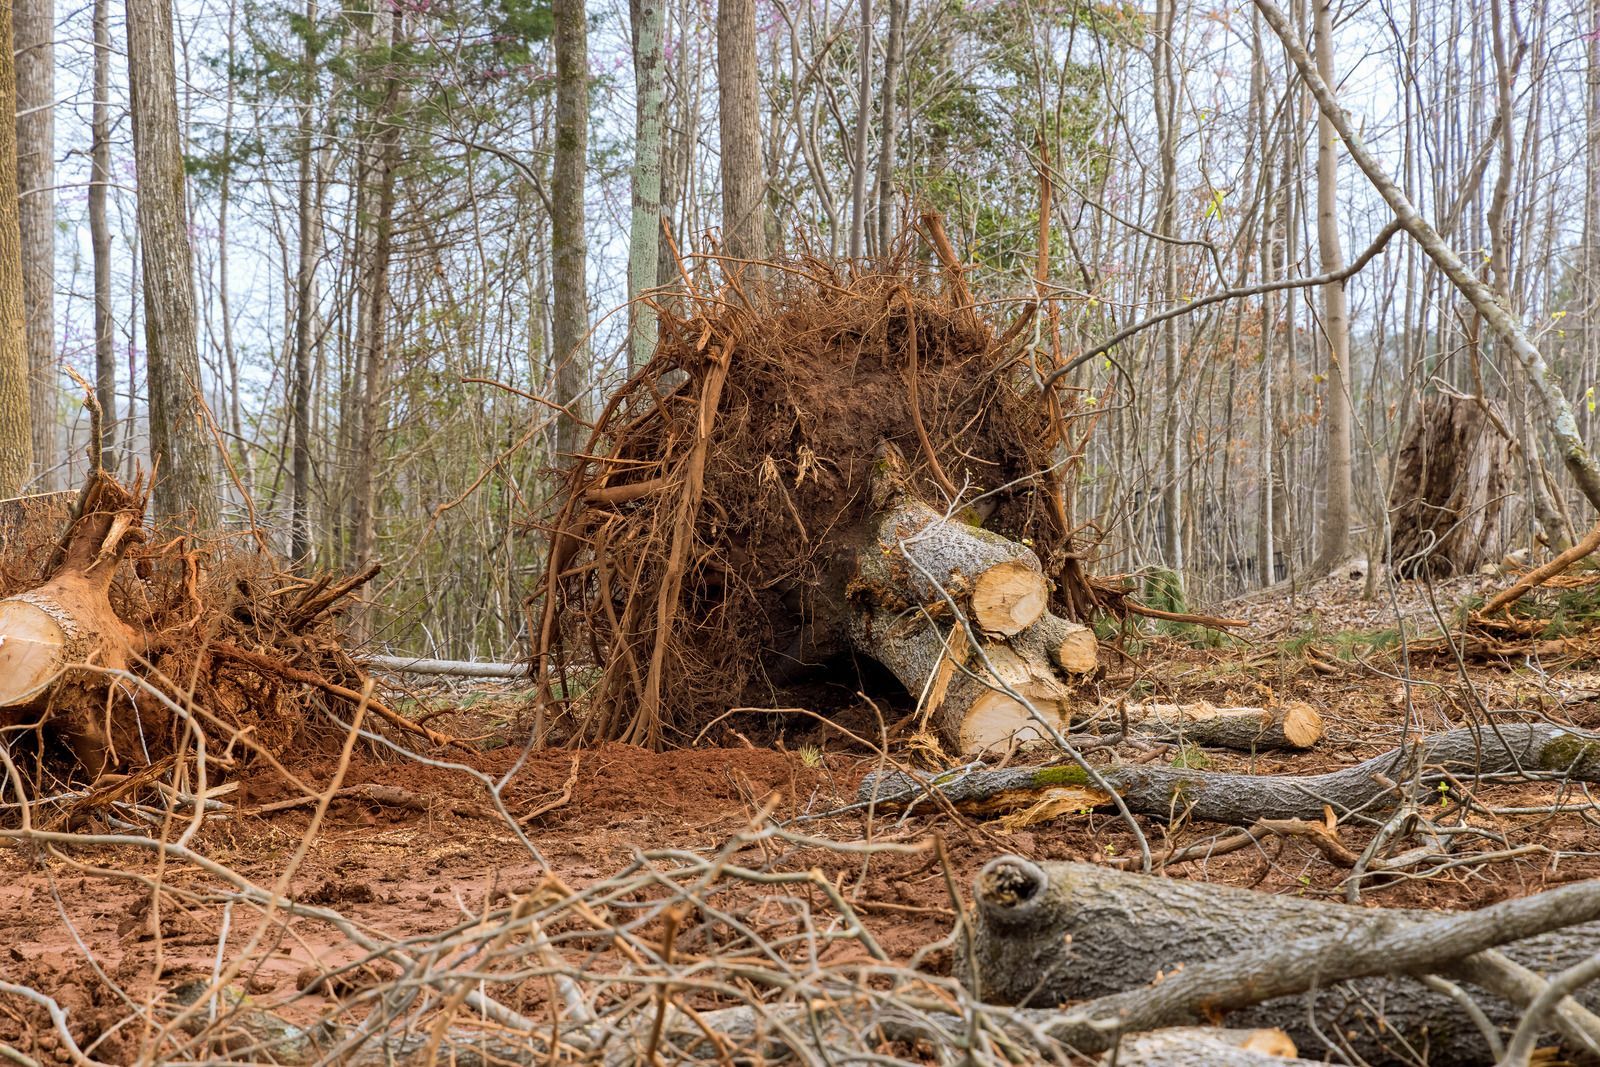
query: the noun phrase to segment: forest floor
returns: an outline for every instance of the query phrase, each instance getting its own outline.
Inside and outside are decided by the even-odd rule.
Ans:
[[[906,818],[849,809],[860,777],[881,764],[880,755],[805,716],[726,723],[702,747],[656,753],[620,745],[526,753],[514,742],[527,707],[515,693],[486,689],[427,699],[431,726],[459,737],[485,736],[473,755],[450,754],[433,766],[357,748],[339,794],[302,858],[311,809],[261,810],[298,794],[276,770],[258,765],[245,774],[224,818],[209,818],[189,846],[262,887],[288,876],[287,896],[334,909],[374,936],[397,941],[472,922],[497,903],[529,892],[552,872],[566,886],[581,887],[615,875],[644,851],[671,848],[711,854],[769,813],[795,835],[745,846],[731,858],[769,870],[820,870],[858,911],[882,951],[901,964],[944,937],[977,868],[1006,851],[1037,859],[1117,860],[1135,849],[1129,828],[1112,813],[1076,813],[1007,833],[994,823],[929,810]],[[1556,664],[1460,664],[1440,655],[1408,657],[1396,638],[1396,613],[1426,630],[1434,608],[1478,591],[1479,577],[1433,589],[1407,582],[1387,601],[1362,599],[1363,581],[1340,575],[1295,598],[1257,596],[1222,607],[1252,624],[1239,642],[1213,649],[1163,637],[1113,655],[1085,698],[1131,697],[1255,704],[1298,698],[1322,711],[1328,735],[1312,752],[1260,754],[1164,751],[1161,758],[1256,773],[1313,773],[1350,764],[1394,746],[1402,737],[1410,701],[1412,726],[1434,731],[1464,724],[1484,705],[1600,729],[1600,673]],[[126,1008],[191,979],[207,979],[259,931],[253,912],[218,906],[201,891],[212,876],[176,859],[161,869],[107,843],[48,854],[0,847],[0,978],[51,991],[105,1062],[125,1062],[146,1036],[131,1025],[103,1037]],[[1587,800],[1553,783],[1485,786],[1476,798],[1500,812],[1498,856],[1477,862],[1470,850],[1448,865],[1365,883],[1366,904],[1472,908],[1600,872],[1595,811],[1517,814],[1507,810]],[[239,978],[250,993],[282,1005],[286,1018],[330,1013],[352,982],[302,992],[315,976],[361,955],[347,935],[324,923],[302,919],[255,944]],[[1167,875],[1337,899],[1349,870],[1302,837],[1279,837],[1248,848],[1170,866]],[[44,1015],[0,999],[0,1042],[51,1052]],[[1204,840],[1229,828],[1139,819],[1153,852]],[[336,751],[285,759],[285,769],[318,790],[336,773]],[[820,841],[928,843],[935,834],[944,847],[867,855],[828,848]],[[503,780],[502,802],[539,852],[536,857],[495,810],[483,778]],[[530,982],[507,1006],[532,1012],[546,992]],[[1339,827],[1342,843],[1359,853],[1373,831],[1351,824]],[[874,741],[877,715],[866,709],[848,717],[851,729]],[[765,900],[760,886],[747,886],[743,915],[759,918]],[[949,953],[936,950],[918,965],[947,973]]]

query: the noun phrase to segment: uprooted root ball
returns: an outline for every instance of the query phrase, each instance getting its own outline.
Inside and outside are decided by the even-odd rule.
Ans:
[[[566,482],[564,507],[554,524],[549,572],[535,593],[547,596],[534,656],[542,678],[554,696],[583,699],[582,735],[657,745],[694,736],[691,731],[736,702],[767,703],[806,668],[846,654],[846,557],[864,542],[874,453],[886,441],[910,459],[911,490],[929,503],[959,498],[956,515],[1033,547],[1052,578],[1066,565],[1071,545],[1053,462],[1058,421],[1047,416],[1027,338],[999,337],[987,320],[905,264],[853,274],[811,260],[763,267],[712,297],[692,293],[677,310],[662,310],[657,351],[610,399]]]

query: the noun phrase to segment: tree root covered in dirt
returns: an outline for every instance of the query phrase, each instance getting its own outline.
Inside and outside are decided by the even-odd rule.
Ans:
[[[300,577],[284,572],[265,551],[218,542],[208,545],[180,537],[151,545],[144,520],[146,486],[123,487],[112,475],[96,468],[73,506],[31,512],[10,526],[0,558],[0,725],[8,748],[63,776],[72,770],[53,761],[62,749],[89,782],[112,770],[168,769],[198,753],[213,778],[249,752],[272,756],[319,737],[338,738],[333,720],[317,713],[365,705],[392,728],[440,745],[450,740],[398,716],[368,690],[369,678],[343,648],[336,616],[377,570],[375,565],[351,576]],[[148,775],[116,775],[114,789],[93,791],[73,804],[75,816],[125,797]],[[209,753],[192,747],[207,730],[212,734]],[[0,795],[15,792],[21,784],[9,778]]]
[[[1113,789],[1130,811],[1140,814],[1244,825],[1263,820],[1318,819],[1329,806],[1338,814],[1382,812],[1399,801],[1397,782],[1415,778],[1421,786],[1479,775],[1554,775],[1571,782],[1600,782],[1600,739],[1580,731],[1542,724],[1499,723],[1491,727],[1457,729],[1436,734],[1347,768],[1319,775],[1251,775],[1136,764],[1097,766],[1099,784],[1079,765],[971,770],[932,775],[886,770],[869,774],[858,787],[858,803],[904,808],[936,793],[958,808],[992,810],[1034,802],[1034,793],[1067,786],[1086,791],[1080,806],[1109,801],[1110,797],[1089,795],[1101,783]]]
[[[535,632],[534,663],[544,692],[554,697],[583,688],[585,705],[574,728],[581,737],[661,746],[692,732],[735,702],[769,705],[784,688],[854,674],[851,657],[862,652],[861,611],[931,616],[939,638],[950,636],[947,594],[983,641],[1008,641],[1049,611],[1068,624],[1119,605],[1121,589],[1089,581],[1064,486],[1075,476],[1074,450],[1095,409],[1072,410],[1071,393],[1042,397],[1030,351],[1017,336],[997,332],[973,310],[950,275],[944,290],[907,256],[879,270],[840,268],[814,260],[769,265],[762,278],[713,295],[690,292],[682,316],[663,308],[656,354],[612,396],[567,478],[542,586],[543,617]],[[873,582],[861,565],[887,524],[893,533],[897,505],[909,516],[923,508],[949,533],[948,565],[920,584],[903,560],[885,559],[893,580]],[[906,457],[896,505],[874,493],[885,452]],[[1021,654],[1042,678],[1057,671],[1041,647]],[[920,517],[898,536],[931,531]],[[875,640],[868,657],[894,659]],[[915,697],[925,678],[906,685]]]

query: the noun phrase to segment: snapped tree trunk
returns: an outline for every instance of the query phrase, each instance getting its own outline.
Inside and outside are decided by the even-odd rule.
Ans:
[[[1501,515],[1517,506],[1516,482],[1504,408],[1498,401],[1437,394],[1427,399],[1399,454],[1389,503],[1392,530],[1391,561],[1404,576],[1469,574],[1485,563],[1499,561],[1506,548]]]
[[[1034,864],[1018,857],[1002,857],[988,864],[976,879],[969,937],[958,937],[957,973],[979,1000],[1042,1007],[1121,994],[1148,999],[1146,986],[1210,961],[1229,960],[1244,985],[1252,960],[1299,942],[1361,946],[1441,917],[1439,913],[1363,908],[1197,882],[1126,873],[1082,862]],[[1374,958],[1365,969],[1370,976],[1333,984],[1316,982],[1317,957],[1279,968],[1279,973],[1304,969],[1303,995],[1277,997],[1227,1014],[1229,1027],[1280,1027],[1306,1054],[1346,1060],[1348,1048],[1370,1063],[1415,1062],[1420,1049],[1431,1066],[1491,1063],[1488,1043],[1457,1002],[1410,977],[1385,975],[1386,960]],[[1502,944],[1500,951],[1513,962],[1547,975],[1594,954],[1600,923],[1588,921]],[[1469,994],[1501,1030],[1516,1022],[1521,1012],[1483,988],[1469,985]],[[1600,995],[1592,989],[1576,998],[1590,1010],[1600,1004]],[[1450,959],[1453,964],[1483,950],[1475,948]]]

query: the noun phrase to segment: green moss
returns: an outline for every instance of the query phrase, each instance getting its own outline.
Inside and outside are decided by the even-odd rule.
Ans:
[[[1191,745],[1184,745],[1169,764],[1176,769],[1206,770],[1211,766],[1211,759],[1204,751],[1197,746]]]
[[[1076,765],[1070,765],[1038,769],[1032,776],[1032,784],[1036,787],[1067,786],[1083,786],[1089,783],[1088,773],[1082,768]]]
[[[1600,768],[1600,743],[1571,734],[1563,733],[1546,743],[1539,752],[1538,768],[1548,771],[1565,771],[1571,768]]]

